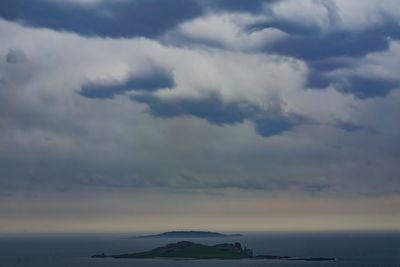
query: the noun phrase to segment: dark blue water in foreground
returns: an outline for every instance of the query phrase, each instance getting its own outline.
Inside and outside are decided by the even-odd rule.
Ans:
[[[114,254],[146,250],[181,240],[167,239],[129,239],[122,235],[104,236],[99,235],[83,236],[52,236],[42,237],[6,236],[0,237],[0,267],[138,267],[142,266],[159,267],[211,267],[215,266],[222,267],[232,266],[257,267],[289,266],[298,267],[308,266],[339,267],[400,267],[400,232],[372,233],[347,233],[249,233],[242,237],[226,238],[191,239],[195,242],[207,244],[212,244],[228,242],[239,242],[253,249],[256,254],[265,254],[284,255],[304,257],[334,257],[338,260],[334,262],[293,262],[274,260],[196,260],[192,261],[151,259],[146,260],[126,259],[90,259],[90,255],[101,253]]]

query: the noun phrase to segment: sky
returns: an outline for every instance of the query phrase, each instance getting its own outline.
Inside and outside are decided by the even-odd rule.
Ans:
[[[0,9],[0,233],[89,232],[144,232],[186,229],[232,231],[372,230],[400,230],[400,21],[400,2],[395,0],[122,0],[1,0]]]

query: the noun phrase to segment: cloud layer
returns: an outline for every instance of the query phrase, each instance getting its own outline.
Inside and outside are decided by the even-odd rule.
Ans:
[[[338,199],[366,199],[374,203],[389,203],[399,195],[400,126],[397,122],[400,109],[400,79],[397,71],[400,67],[400,21],[398,1],[318,0],[249,1],[151,0],[124,1],[88,0],[60,1],[31,0],[27,1],[3,1],[0,5],[0,100],[0,199],[15,202],[21,209],[29,210],[29,201],[45,202],[54,197],[54,192],[83,199],[85,194],[100,201],[108,196],[104,188],[133,192],[157,191],[155,203],[178,192],[189,206],[181,211],[186,214],[194,203],[188,200],[193,195],[206,202],[208,195],[226,195],[223,206],[238,197],[250,207],[254,201],[254,194],[265,200],[278,195],[283,198],[290,196],[317,202],[326,197],[332,198],[336,208]],[[134,199],[114,197],[116,205],[129,206]],[[137,213],[155,209],[155,205],[149,204],[152,208],[137,206]],[[11,214],[7,207],[0,206],[0,214]],[[60,205],[70,209],[63,198],[59,197]],[[134,201],[149,201],[145,195]],[[171,203],[182,201],[174,198]]]

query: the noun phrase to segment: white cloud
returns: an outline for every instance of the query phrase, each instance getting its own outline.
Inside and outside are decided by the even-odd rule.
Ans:
[[[354,31],[354,32],[366,30],[373,28],[377,26],[381,26],[386,22],[391,21],[400,22],[399,4],[397,0],[385,0],[381,1],[369,0],[362,1],[356,0],[304,0],[300,1],[292,0],[285,0],[277,2],[270,7],[275,18],[297,25],[318,28],[324,32],[328,31],[343,30]]]
[[[383,0],[379,1],[371,0],[360,1],[356,0],[333,0],[333,3],[337,6],[338,14],[340,18],[342,27],[357,31],[372,28],[376,26],[381,26],[386,21],[395,20],[398,24],[400,21],[399,2],[396,0]]]
[[[376,80],[395,84],[396,82],[400,82],[400,79],[397,70],[400,66],[400,42],[396,40],[390,40],[388,49],[384,51],[372,52],[361,58],[347,58],[346,61],[351,67],[346,66],[341,68],[339,67],[324,74],[325,76],[333,81],[338,80],[350,79],[353,77]]]
[[[220,46],[229,49],[243,51],[252,51],[264,48],[273,43],[286,37],[288,35],[277,29],[273,28],[250,32],[245,28],[248,26],[255,23],[264,21],[264,17],[260,16],[254,16],[244,13],[238,13],[234,14],[227,13],[223,14],[219,14],[209,15],[195,19],[194,20],[182,23],[174,33],[169,33],[173,39],[177,35],[195,42]]]
[[[384,79],[400,81],[400,78],[397,71],[400,67],[400,41],[392,40],[389,44],[389,49],[385,51],[373,53],[368,54],[365,58],[363,63],[360,66],[355,72],[360,75],[380,77]]]
[[[272,12],[275,17],[279,19],[293,23],[294,25],[299,24],[307,27],[318,28],[322,30],[329,29],[332,27],[331,12],[333,10],[327,9],[329,8],[328,1],[305,0],[301,1],[291,0],[286,0],[282,1],[279,1],[271,7]]]

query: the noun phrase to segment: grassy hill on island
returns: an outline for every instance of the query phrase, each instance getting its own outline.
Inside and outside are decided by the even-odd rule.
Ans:
[[[115,255],[110,255],[102,254],[91,256],[94,258],[124,258],[139,259],[162,258],[185,259],[270,259],[293,260],[320,261],[328,261],[335,260],[332,258],[295,258],[287,256],[261,255],[253,256],[252,250],[244,247],[239,243],[230,244],[230,243],[219,244],[211,246],[185,241],[174,243],[172,243],[162,247],[159,247],[149,251]]]
[[[157,257],[178,258],[223,258],[236,259],[245,257],[245,251],[241,247],[240,243],[232,244],[220,244],[213,246],[209,246],[195,243],[187,241],[183,241],[171,244],[148,251],[144,252],[118,255],[114,256],[114,258],[153,258]]]

